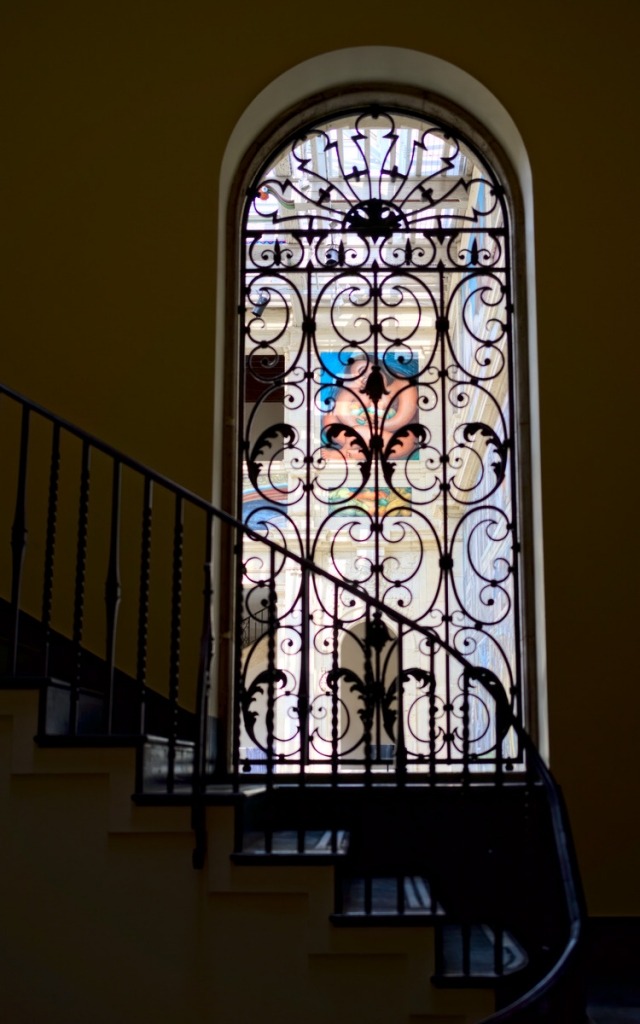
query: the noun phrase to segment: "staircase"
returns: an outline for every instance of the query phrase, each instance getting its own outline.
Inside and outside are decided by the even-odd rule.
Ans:
[[[468,685],[482,686],[494,696],[503,734],[513,729],[521,748],[517,763],[499,758],[491,774],[474,772],[469,760],[443,777],[431,764],[414,776],[403,768],[401,735],[395,771],[369,753],[361,775],[281,773],[269,737],[264,767],[255,760],[228,772],[225,733],[213,712],[211,597],[213,522],[241,532],[242,524],[5,388],[1,394],[11,403],[16,443],[4,479],[12,484],[10,585],[0,606],[0,648],[4,662],[0,693],[0,786],[7,829],[0,853],[4,920],[0,988],[7,1018],[17,1024],[150,1021],[287,1022],[360,1019],[370,1024],[470,1024],[479,1020],[582,1024],[583,1008],[578,958],[582,913],[567,824],[558,789],[525,732],[497,697],[492,674],[458,658]],[[77,467],[75,489],[66,494],[63,457],[71,451]],[[41,560],[29,576],[27,518]],[[96,491],[101,497],[103,533],[90,527]],[[125,602],[132,564],[136,565],[135,601]],[[136,520],[126,497],[134,488],[141,513]],[[106,567],[106,584],[96,587],[97,566]],[[164,657],[152,641],[166,636]],[[47,465],[46,486],[35,471]],[[48,428],[46,444],[33,426]],[[128,615],[118,629],[121,602]]]

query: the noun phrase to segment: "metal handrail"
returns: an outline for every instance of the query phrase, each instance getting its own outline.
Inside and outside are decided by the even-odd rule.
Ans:
[[[532,988],[508,1005],[483,1020],[479,1024],[514,1024],[527,1018],[522,1015],[539,1008],[541,1012],[545,1012],[543,1001],[569,972],[579,955],[584,933],[585,907],[572,847],[569,837],[568,819],[559,787],[538,751],[525,730],[521,730],[521,736],[538,771],[546,793],[560,872],[568,922],[568,933],[565,945],[558,959],[546,973]],[[546,1015],[539,1020],[549,1019]]]
[[[477,681],[495,701],[497,736],[503,738],[510,729],[514,730],[527,756],[527,771],[537,771],[547,796],[565,899],[565,911],[568,922],[568,936],[564,949],[555,964],[530,990],[510,1005],[486,1018],[483,1024],[514,1024],[541,1003],[572,965],[582,937],[584,909],[569,842],[566,816],[558,786],[528,733],[514,713],[504,688],[492,671],[474,665],[432,628],[415,622],[398,610],[387,606],[355,584],[341,579],[340,588],[364,603],[370,609],[423,636],[429,645],[445,651],[464,669],[467,679]],[[196,743],[192,791],[192,820],[197,839],[194,862],[198,867],[202,864],[206,847],[205,813],[207,776],[205,731],[210,680],[208,676],[213,639],[211,620],[206,608],[212,594],[211,539],[213,519],[217,520],[236,532],[262,544],[269,550],[296,564],[303,572],[335,582],[335,578],[326,570],[309,559],[290,551],[269,537],[264,537],[229,513],[216,507],[210,502],[5,385],[0,384],[0,391],[23,407],[23,421],[20,488],[24,491],[28,426],[25,410],[35,413],[52,423],[57,433],[64,430],[82,442],[84,452],[92,447],[110,458],[114,465],[114,487],[120,467],[124,466],[173,494],[178,501],[189,503],[204,512],[207,518],[208,530],[205,570],[205,613],[202,633],[200,664],[196,702]],[[14,522],[14,572],[20,573],[26,533],[24,509]],[[13,578],[12,601],[19,608],[19,586]],[[111,584],[117,601],[117,573]],[[14,640],[14,652],[17,647],[17,634]],[[497,767],[502,767],[499,753]]]
[[[339,586],[399,624],[406,625],[432,643],[442,647],[463,667],[469,678],[478,681],[496,702],[496,716],[502,719],[501,726],[497,723],[497,735],[502,738],[510,728],[515,732],[528,758],[527,769],[530,774],[536,772],[543,785],[548,802],[559,869],[562,878],[568,927],[568,934],[565,946],[556,962],[533,987],[506,1007],[483,1019],[482,1024],[514,1024],[523,1019],[523,1014],[534,1011],[571,967],[579,950],[584,928],[584,903],[577,880],[578,876],[570,848],[566,815],[558,785],[529,734],[512,710],[503,687],[495,675],[489,670],[475,666],[466,658],[439,637],[435,631],[411,620],[396,610],[388,607],[354,585],[342,581]],[[287,551],[281,545],[258,535],[256,539],[294,561],[311,573],[332,579],[329,573],[309,561]],[[257,536],[243,524],[236,521],[232,524],[250,536]]]

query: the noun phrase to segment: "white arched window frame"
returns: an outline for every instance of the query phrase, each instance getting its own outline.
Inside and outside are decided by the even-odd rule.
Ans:
[[[548,755],[538,419],[532,189],[529,162],[519,132],[504,107],[485,87],[460,69],[433,56],[389,47],[358,47],[321,55],[291,69],[268,86],[245,111],[231,135],[222,165],[220,185],[215,400],[214,475],[214,503],[219,504],[231,481],[221,470],[237,447],[229,445],[230,433],[236,426],[225,398],[233,378],[233,346],[237,344],[238,225],[245,192],[265,158],[276,151],[299,125],[328,118],[351,103],[380,101],[403,106],[426,118],[437,117],[462,131],[507,183],[511,198],[514,281],[516,305],[514,378],[517,395],[517,447],[520,526],[523,554],[521,575],[523,692],[525,721],[544,754]]]

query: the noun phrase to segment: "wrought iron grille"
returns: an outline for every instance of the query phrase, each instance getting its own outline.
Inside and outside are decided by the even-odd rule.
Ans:
[[[237,498],[247,527],[238,561],[236,708],[235,766],[292,771],[388,770],[391,760],[404,770],[482,770],[518,757],[516,734],[498,735],[495,701],[462,668],[462,660],[497,677],[515,713],[521,710],[516,492],[513,452],[514,396],[509,218],[505,189],[485,160],[449,127],[401,111],[369,107],[311,127],[276,156],[249,189],[243,224],[241,320],[242,492]],[[325,573],[315,574],[263,543],[269,539]]]

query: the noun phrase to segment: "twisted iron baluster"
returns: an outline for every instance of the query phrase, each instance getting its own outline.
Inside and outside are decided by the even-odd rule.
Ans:
[[[53,426],[50,471],[45,554],[43,582],[42,618],[44,642],[42,668],[44,677],[48,677],[51,639],[51,620],[54,568],[60,462],[60,424],[56,421]]]
[[[208,706],[211,681],[211,665],[213,653],[212,606],[213,592],[212,569],[212,513],[208,511],[205,518],[205,551],[203,599],[203,620],[200,647],[200,656],[196,702],[196,739],[194,751],[194,770],[192,800],[192,827],[195,834],[196,844],[193,853],[193,866],[200,869],[204,864],[207,846],[206,817],[206,781]]]
[[[137,670],[137,681],[139,688],[139,727],[140,735],[144,735],[146,727],[146,696],[149,605],[150,563],[152,527],[153,499],[153,481],[145,475],[144,484],[140,573],[139,592],[138,617]]]
[[[20,598],[24,558],[27,540],[26,509],[26,488],[29,436],[30,412],[29,407],[23,406],[22,412],[19,465],[15,510],[11,536],[12,560],[11,610],[12,616],[11,673],[14,677],[17,673],[20,608]]]
[[[71,735],[75,735],[77,730],[77,710],[82,672],[82,649],[87,538],[89,509],[90,479],[90,460],[91,452],[89,442],[85,439],[82,446],[81,474],[79,502],[74,605],[73,634],[74,666],[70,697],[70,712],[69,729]]]
[[[172,583],[170,661],[169,682],[169,737],[167,787],[169,794],[175,790],[175,766],[178,731],[179,710],[178,705],[180,666],[182,592],[184,513],[184,500],[182,494],[176,494],[174,526]]]
[[[105,708],[105,730],[109,735],[113,732],[114,722],[114,688],[115,658],[118,612],[121,596],[119,569],[120,510],[121,476],[121,462],[117,459],[113,462],[110,548],[108,570],[105,585],[107,688]]]

